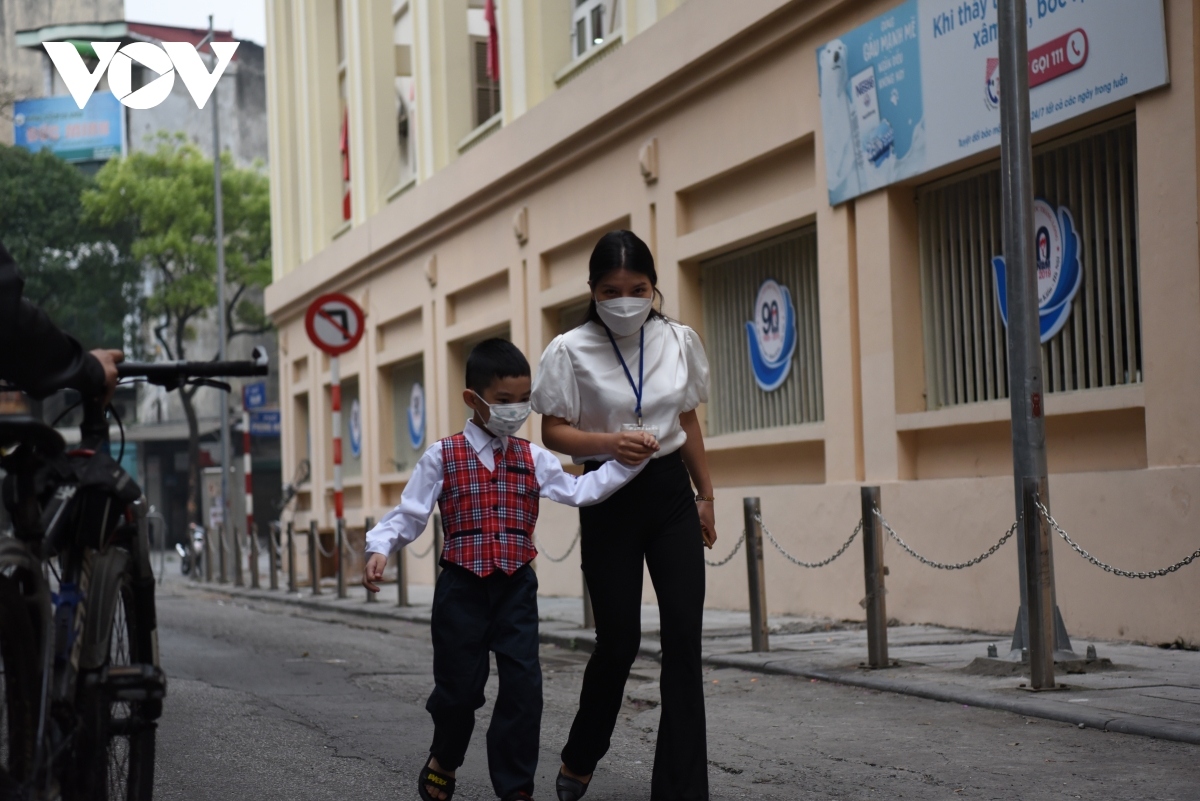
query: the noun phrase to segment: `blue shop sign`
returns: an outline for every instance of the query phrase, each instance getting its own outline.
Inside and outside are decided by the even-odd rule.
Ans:
[[[47,149],[68,162],[104,161],[122,155],[124,136],[124,108],[111,92],[96,92],[82,110],[69,95],[15,101],[13,109],[14,131],[14,144],[34,152]]]
[[[255,410],[250,412],[250,432],[252,436],[277,437],[281,435],[281,413],[279,409],[267,410]]]

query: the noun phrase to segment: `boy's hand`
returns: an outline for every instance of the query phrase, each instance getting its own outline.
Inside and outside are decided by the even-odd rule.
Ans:
[[[630,466],[635,466],[648,458],[660,448],[657,438],[651,433],[644,431],[624,431],[611,435],[615,438],[611,454],[621,463]]]
[[[374,583],[381,579],[388,559],[387,555],[378,553],[372,553],[364,566],[363,585],[367,590],[373,593],[378,593],[380,588]]]

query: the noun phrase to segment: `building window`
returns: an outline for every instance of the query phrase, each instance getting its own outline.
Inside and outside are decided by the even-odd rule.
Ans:
[[[1035,148],[1033,168],[1035,196],[1061,220],[1060,208],[1069,212],[1071,230],[1065,238],[1077,237],[1080,284],[1068,306],[1042,309],[1047,340],[1042,346],[1044,386],[1049,393],[1141,383],[1142,375],[1138,254],[1136,138],[1133,118],[1126,118]],[[929,409],[1008,398],[1007,335],[997,300],[997,275],[992,258],[1002,253],[1000,166],[995,164],[921,188],[917,192],[926,367],[927,405]],[[1072,270],[1061,268],[1052,243],[1063,227],[1061,221],[1049,237],[1039,228],[1037,254],[1041,266],[1039,287],[1044,294]]]
[[[816,228],[811,226],[701,264],[701,280],[706,347],[712,368],[710,400],[707,412],[708,434],[713,435],[823,421],[823,400],[817,267]],[[759,347],[748,326],[786,327],[794,324],[793,346],[785,345],[768,360],[775,362],[776,385],[768,390],[759,382],[763,377],[752,364],[752,348]],[[772,280],[779,288],[778,298],[791,300],[790,313],[768,303],[765,318],[758,307],[762,290]]]
[[[415,151],[414,146],[416,85],[413,79],[412,58],[413,31],[412,16],[408,0],[395,0],[393,7],[393,34],[395,69],[394,87],[396,106],[396,132],[400,164],[399,182],[402,186],[415,176]]]
[[[404,473],[413,469],[417,461],[430,444],[428,434],[428,413],[427,409],[423,358],[419,357],[390,368],[391,396],[393,431],[392,453],[385,455],[384,471]]]
[[[501,110],[499,81],[488,77],[488,42],[486,38],[472,37],[471,42],[473,69],[473,80],[474,128],[484,124]]]
[[[619,4],[616,0],[572,0],[574,7],[572,17],[572,27],[573,53],[575,58],[579,58],[592,48],[602,44],[609,39],[618,28],[617,11]]]

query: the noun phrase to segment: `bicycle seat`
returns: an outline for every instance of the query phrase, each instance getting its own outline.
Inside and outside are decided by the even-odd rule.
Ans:
[[[27,446],[46,456],[57,456],[66,450],[66,443],[56,430],[37,419],[24,416],[0,417],[0,448],[21,445]]]

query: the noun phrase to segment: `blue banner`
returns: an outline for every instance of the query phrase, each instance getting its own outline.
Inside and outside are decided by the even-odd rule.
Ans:
[[[97,92],[82,110],[69,95],[15,101],[13,112],[15,144],[35,152],[47,149],[68,162],[103,161],[121,155],[124,136],[124,108],[111,92]]]
[[[277,437],[281,434],[281,412],[277,409],[272,410],[256,410],[250,412],[250,432],[252,436]]]

